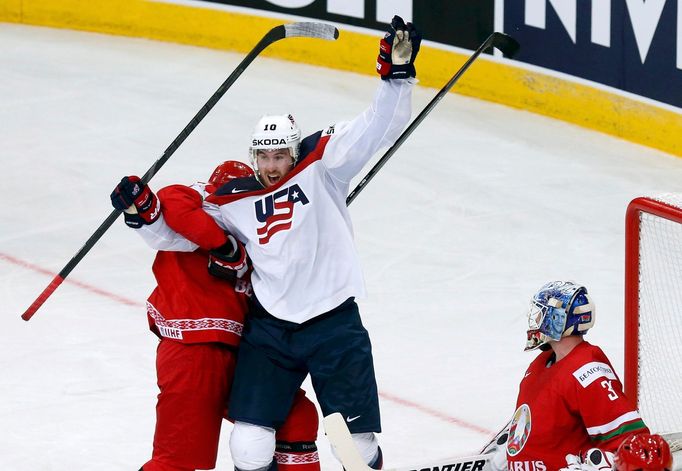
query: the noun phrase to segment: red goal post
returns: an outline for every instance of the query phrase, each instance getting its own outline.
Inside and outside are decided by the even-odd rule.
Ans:
[[[682,357],[682,194],[669,194],[652,197],[640,197],[631,201],[626,212],[625,245],[625,392],[628,397],[635,400],[644,420],[654,432],[674,432],[682,430],[682,369],[679,364]]]

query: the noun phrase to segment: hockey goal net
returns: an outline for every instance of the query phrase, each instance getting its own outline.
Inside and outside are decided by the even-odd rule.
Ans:
[[[636,399],[639,410],[645,422],[654,433],[672,433],[671,437],[677,438],[682,430],[682,370],[679,365],[682,354],[682,193],[635,198],[629,205],[626,213],[625,322],[625,394],[632,399]],[[682,449],[682,440],[672,440],[673,448]],[[675,459],[676,469],[680,463],[676,454]]]

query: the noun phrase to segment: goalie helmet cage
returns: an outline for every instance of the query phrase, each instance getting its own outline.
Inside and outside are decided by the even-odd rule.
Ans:
[[[625,393],[631,400],[635,400],[645,422],[655,433],[682,431],[682,372],[678,363],[682,354],[682,193],[669,193],[650,197],[640,197],[631,201],[626,212],[625,245]]]

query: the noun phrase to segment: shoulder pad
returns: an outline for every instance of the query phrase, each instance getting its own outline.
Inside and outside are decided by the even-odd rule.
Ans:
[[[317,132],[307,137],[302,140],[299,149],[299,162],[304,159],[308,155],[316,148],[319,141],[323,134],[323,131],[317,131]]]

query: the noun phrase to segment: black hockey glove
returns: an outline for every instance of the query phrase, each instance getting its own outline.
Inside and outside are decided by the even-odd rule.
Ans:
[[[250,263],[244,247],[233,235],[227,234],[228,241],[220,247],[213,249],[209,251],[208,270],[210,274],[233,283],[242,278],[246,275],[250,267]]]
[[[125,223],[132,228],[139,228],[146,224],[151,224],[156,221],[161,213],[159,200],[147,185],[143,185],[139,177],[135,176],[128,176],[123,178],[110,195],[111,201],[113,207],[124,212]]]
[[[394,79],[402,79],[416,76],[416,71],[414,65],[415,59],[420,47],[421,36],[411,23],[405,24],[402,18],[396,15],[392,20],[390,27],[384,37],[380,42],[380,49],[376,66],[378,72],[383,80]]]

